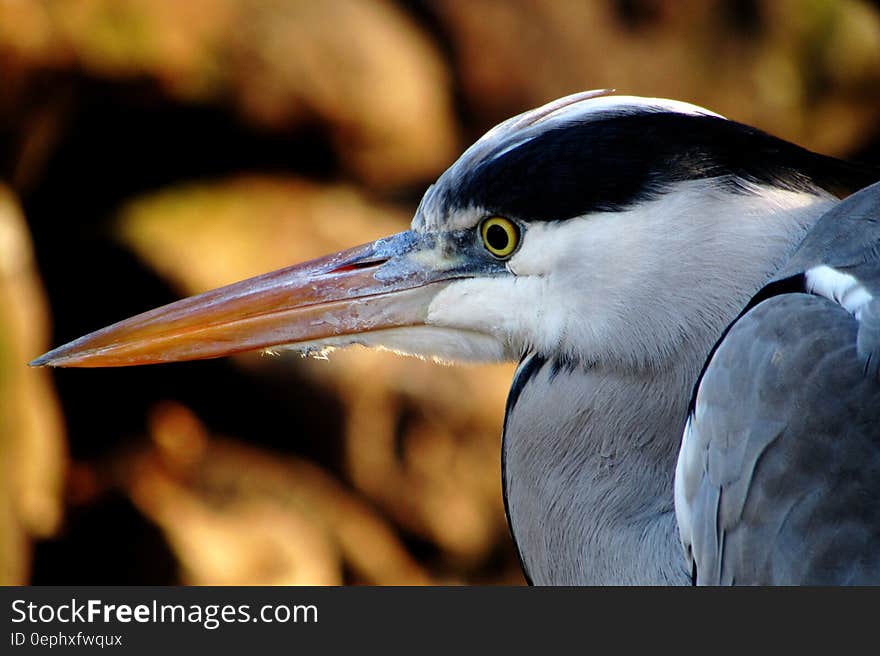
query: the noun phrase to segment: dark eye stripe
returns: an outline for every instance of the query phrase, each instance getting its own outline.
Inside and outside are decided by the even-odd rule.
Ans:
[[[437,198],[443,198],[447,215],[458,208],[481,207],[528,222],[563,220],[597,211],[620,211],[663,194],[678,181],[716,178],[735,192],[742,192],[741,180],[796,191],[813,191],[817,185],[827,189],[858,189],[877,180],[880,174],[874,167],[851,164],[816,154],[745,125],[715,117],[652,112],[648,113],[614,115],[585,122],[553,127],[499,157],[483,162],[463,161],[459,168],[455,165],[438,181]]]

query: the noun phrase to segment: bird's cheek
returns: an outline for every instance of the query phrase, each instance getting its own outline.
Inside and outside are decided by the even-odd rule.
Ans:
[[[521,354],[522,345],[535,329],[533,313],[537,296],[532,284],[523,285],[521,278],[512,277],[481,279],[477,278],[453,282],[435,296],[428,309],[426,324],[445,327],[488,335],[502,344],[507,357],[515,358]]]

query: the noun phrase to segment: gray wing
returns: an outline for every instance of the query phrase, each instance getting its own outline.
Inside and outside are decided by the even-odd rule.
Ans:
[[[700,584],[880,584],[880,263],[880,185],[875,185],[844,201],[819,221],[779,276],[732,326],[717,346],[700,380],[682,444],[676,476],[676,508],[682,539]]]

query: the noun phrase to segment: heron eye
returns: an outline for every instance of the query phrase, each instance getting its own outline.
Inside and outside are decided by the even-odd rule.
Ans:
[[[508,219],[501,217],[490,217],[481,223],[480,232],[484,246],[493,255],[499,258],[505,258],[511,255],[517,248],[520,236],[518,226]]]

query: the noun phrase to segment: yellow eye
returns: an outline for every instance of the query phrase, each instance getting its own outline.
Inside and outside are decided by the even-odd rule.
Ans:
[[[517,248],[520,237],[518,226],[508,219],[501,217],[490,217],[481,223],[480,232],[484,246],[493,255],[499,258],[505,258],[511,255]]]

